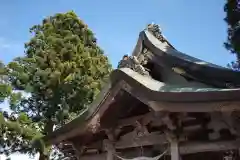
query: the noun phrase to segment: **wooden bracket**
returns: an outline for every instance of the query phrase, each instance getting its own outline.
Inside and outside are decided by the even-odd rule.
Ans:
[[[155,117],[157,118],[154,118],[160,121],[164,124],[166,124],[169,129],[172,130],[176,129],[176,128],[173,123],[169,116],[169,112],[163,111],[159,111],[155,112]]]
[[[146,126],[141,124],[141,122],[137,121],[136,120],[136,125],[135,132],[137,137],[141,137],[145,135],[149,134],[148,130]]]
[[[105,132],[109,140],[112,142],[116,141],[116,136],[114,131],[116,130],[113,129],[106,129]]]

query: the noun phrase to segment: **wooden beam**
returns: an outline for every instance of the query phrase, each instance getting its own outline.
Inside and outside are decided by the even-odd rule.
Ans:
[[[121,137],[119,141],[114,142],[114,148],[117,149],[133,148],[134,147],[148,146],[160,144],[164,145],[164,144],[168,143],[167,138],[166,140],[165,135],[161,134],[161,135],[157,132],[150,133],[147,135],[139,137],[138,138],[134,132],[131,132]],[[101,149],[101,148],[105,151],[106,151],[106,147],[105,144],[107,143],[102,143],[102,141],[98,141],[94,143],[90,144],[92,145],[85,146],[90,149],[94,148]]]
[[[179,152],[182,154],[187,154],[200,152],[215,151],[227,150],[231,149],[235,149],[240,148],[240,141],[238,140],[236,141],[222,141],[202,142],[192,142],[180,143],[179,146]],[[157,133],[151,133],[147,136],[142,136],[144,137],[134,139],[129,135],[123,139],[115,143],[115,148],[117,149],[121,149],[137,147],[145,146],[158,145],[163,145],[168,143],[168,141],[165,135],[160,135]]]
[[[180,143],[178,144],[178,150],[180,155],[184,155],[197,153],[212,152],[216,152],[230,150],[236,150],[240,148],[240,141],[238,140],[234,140],[232,141],[222,141],[202,142],[190,142]],[[83,155],[80,160],[93,160],[97,159],[102,160],[104,159],[105,160],[107,156],[107,152],[100,154]],[[124,145],[119,146],[119,143],[117,148],[115,147],[116,149],[120,149],[117,151],[119,152],[123,155],[131,150],[132,149],[128,150],[121,151],[121,149],[125,149],[135,147],[142,147],[138,145],[130,145],[131,142],[128,143],[130,144],[123,146]],[[157,151],[157,150],[162,151],[167,146],[161,145],[158,147],[153,148]],[[152,151],[152,149],[144,148],[145,152],[149,151],[148,150]],[[173,148],[175,147],[173,143],[172,146],[171,146],[173,150],[177,148]],[[168,155],[170,154],[171,156],[171,153],[167,153]],[[147,143],[144,143],[143,141],[143,145]]]
[[[159,144],[166,144],[167,142],[167,138],[166,140],[165,135],[159,135],[159,133],[151,133],[148,135],[142,136],[138,138],[133,136],[129,134],[130,135],[123,136],[123,138],[119,141],[115,143],[115,148],[118,149],[130,148],[134,147],[149,146]]]
[[[240,110],[240,103],[239,101],[233,102],[235,101],[227,102],[229,101],[219,102],[204,102],[182,103],[184,102],[178,103],[163,102],[153,101],[146,101],[147,105],[149,105],[154,111],[158,111],[181,112],[231,112],[236,110]]]
[[[236,140],[232,141],[225,141],[207,142],[190,142],[179,144],[180,147],[179,148],[180,154],[188,154],[204,152],[215,152],[227,150],[232,150],[240,148],[240,142],[239,140]]]
[[[122,127],[126,126],[135,125],[137,121],[141,121],[140,120],[144,121],[144,123],[148,123],[153,117],[154,116],[152,112],[147,113],[142,115],[136,116],[130,118],[122,119],[117,122],[117,126],[121,128]]]
[[[231,150],[240,148],[240,144],[239,141],[218,141],[214,142],[193,142],[179,143],[178,148],[179,146],[179,152],[181,155],[186,154],[198,153],[205,152],[215,152],[227,150]],[[117,142],[115,146],[116,149],[125,149],[129,148],[145,146],[156,145],[163,145],[168,143],[165,138],[157,136],[149,136],[148,138],[146,137],[138,140],[132,141],[125,141],[127,140]]]
[[[82,156],[80,159],[83,160],[106,160],[107,156],[107,154],[105,153],[101,153],[103,154],[95,154]]]
[[[138,137],[132,132],[121,137],[119,141],[115,142],[114,144],[115,149],[124,149],[137,147],[150,146],[154,146],[158,145],[163,146],[169,142],[166,135],[164,134],[159,134],[159,132],[154,132],[147,135],[140,137]],[[179,152],[181,155],[186,154],[196,153],[212,151],[212,152],[219,151],[227,150],[236,149],[240,148],[240,140],[235,140],[231,141],[220,141],[200,142],[180,142],[179,145]],[[102,144],[100,141],[98,143],[94,143],[95,145],[88,146],[86,147],[95,148],[101,148]],[[106,151],[104,148],[103,151],[105,150]]]
[[[121,128],[127,126],[135,126],[136,124],[136,122],[141,122],[142,125],[146,125],[150,123],[150,122],[153,123],[153,124],[158,126],[163,124],[161,119],[163,119],[167,116],[167,112],[162,112],[164,113],[160,112],[162,113],[151,111],[153,112],[149,112],[145,114],[132,117],[118,120],[117,124],[116,124],[115,128]]]
[[[179,152],[181,155],[186,154],[198,153],[205,152],[215,152],[227,150],[232,150],[240,148],[240,142],[239,140],[235,140],[233,141],[224,141],[206,142],[190,142],[180,143],[178,144]],[[123,143],[123,141],[116,143],[115,148],[118,149],[123,149],[137,147],[153,145],[157,145],[158,144],[163,145],[167,143],[166,140],[164,144],[164,141],[155,141],[148,139],[148,141],[143,139],[138,141],[140,143],[134,142],[136,143],[129,141],[128,144],[125,140]],[[152,138],[156,140],[158,139]],[[173,148],[175,147],[173,146],[172,146]]]
[[[151,124],[152,122],[154,126],[155,125],[159,126],[164,124],[163,123],[165,119],[168,114],[168,112],[157,112],[151,111],[153,112],[149,112],[145,114],[132,117],[118,120],[117,124],[116,124],[115,128],[121,128],[127,126],[135,126],[136,124],[136,122],[141,122],[142,125],[146,125],[151,122]]]

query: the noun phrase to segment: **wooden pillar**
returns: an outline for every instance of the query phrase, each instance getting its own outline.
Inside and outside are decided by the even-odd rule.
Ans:
[[[112,151],[107,151],[107,159],[105,160],[114,160],[114,155]]]
[[[77,160],[79,160],[83,150],[83,148],[77,144],[76,143],[72,143],[72,146],[76,155]]]
[[[115,150],[113,145],[112,142],[107,139],[108,140],[104,140],[104,144],[105,148],[107,151],[106,160],[114,160],[114,156]]]
[[[182,160],[180,159],[179,148],[177,140],[173,139],[171,141],[171,160]]]

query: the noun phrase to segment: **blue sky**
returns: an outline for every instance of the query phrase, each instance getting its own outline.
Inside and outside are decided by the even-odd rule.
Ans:
[[[228,53],[223,46],[223,43],[226,38],[226,25],[223,19],[225,15],[223,11],[224,0],[203,0],[199,1],[179,0],[127,0],[115,1],[105,0],[99,1],[87,0],[83,1],[75,0],[53,0],[49,1],[45,0],[37,1],[27,0],[23,1],[15,0],[0,0],[0,59],[6,63],[10,61],[13,57],[23,55],[23,44],[28,41],[30,36],[29,29],[32,25],[40,23],[43,18],[58,12],[63,12],[73,10],[82,18],[96,34],[100,46],[104,49],[114,66],[122,56],[123,54],[130,53],[135,45],[139,33],[145,26],[148,23],[154,22],[161,25],[164,34],[173,45],[181,51],[196,57],[224,66],[234,58],[233,56]]]
[[[74,10],[78,14],[80,18],[84,20],[95,33],[99,44],[104,50],[109,57],[113,65],[115,66],[124,53],[131,53],[138,37],[139,32],[149,23],[154,22],[160,25],[164,34],[171,43],[179,50],[188,54],[204,60],[224,66],[229,62],[234,59],[234,56],[230,55],[223,46],[223,43],[226,38],[226,25],[223,19],[225,15],[223,11],[223,7],[225,0],[140,0],[123,0],[119,1],[105,0],[98,1],[96,0],[87,0],[83,1],[77,0],[40,0],[36,1],[30,0],[0,0],[0,59],[6,63],[15,57],[23,55],[24,51],[23,48],[24,42],[28,41],[30,37],[29,29],[32,25],[40,23],[43,18],[58,12],[65,12],[70,10]],[[22,157],[21,159],[27,159]]]

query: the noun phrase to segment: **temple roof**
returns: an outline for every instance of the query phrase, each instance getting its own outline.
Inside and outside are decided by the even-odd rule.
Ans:
[[[140,33],[137,44],[132,54],[132,57],[136,57],[138,61],[137,65],[143,66],[150,74],[142,74],[133,68],[119,68],[113,71],[110,75],[109,83],[105,86],[92,104],[75,119],[61,128],[60,128],[43,138],[49,143],[54,144],[69,140],[77,135],[94,134],[101,128],[101,122],[98,121],[103,116],[115,99],[116,95],[121,91],[126,92],[148,106],[155,106],[152,102],[171,103],[179,103],[183,104],[192,103],[199,103],[204,104],[212,102],[238,102],[240,95],[240,89],[237,88],[240,84],[240,73],[229,69],[194,58],[175,49],[163,36],[157,37],[148,30],[145,30]],[[169,78],[164,78],[165,74],[169,75],[171,71],[174,76],[182,78],[184,83],[180,83],[180,80],[170,81]],[[150,67],[146,64],[151,64]],[[160,76],[156,75],[163,74]]]
[[[205,83],[209,83],[216,86],[225,88],[228,85],[232,85],[233,89],[240,85],[240,72],[227,68],[210,63],[193,57],[181,52],[176,49],[165,39],[162,41],[158,40],[153,34],[146,30],[141,32],[140,33],[138,42],[134,50],[133,55],[138,57],[142,52],[143,48],[148,48],[152,54],[150,58],[156,63],[161,66],[172,68],[176,67],[180,68],[185,71],[186,76],[188,76]]]

